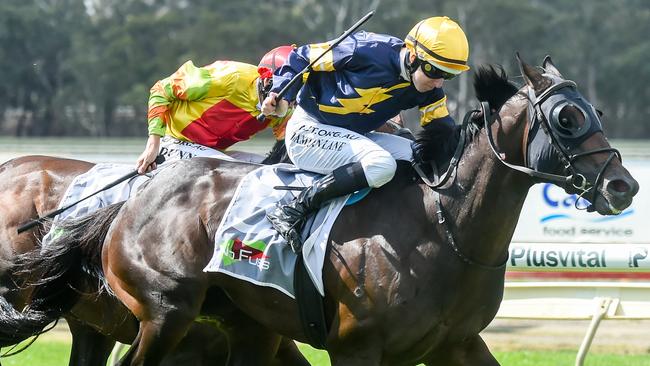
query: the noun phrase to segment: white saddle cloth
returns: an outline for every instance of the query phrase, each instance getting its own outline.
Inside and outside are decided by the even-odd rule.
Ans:
[[[309,186],[322,175],[304,172],[287,163],[270,166],[263,166],[251,172],[242,179],[225,213],[215,235],[215,248],[214,255],[204,271],[209,272],[220,272],[262,286],[272,287],[295,299],[293,284],[293,273],[297,257],[284,240],[274,229],[265,216],[266,212],[274,209],[278,202],[289,203],[299,191],[275,190],[273,186]],[[302,251],[303,259],[309,274],[320,294],[324,295],[322,276],[322,269],[330,231],[338,215],[350,195],[329,201],[305,226]]]

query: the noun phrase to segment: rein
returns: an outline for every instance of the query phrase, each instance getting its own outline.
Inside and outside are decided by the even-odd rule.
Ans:
[[[561,89],[568,87],[575,88],[576,84],[568,79],[554,84],[543,92],[538,98],[532,93],[526,94],[529,106],[533,111],[528,119],[527,130],[528,132],[534,124],[538,123],[550,139],[551,145],[559,154],[558,156],[564,165],[565,176],[543,172],[523,166],[507,163],[498,152],[490,127],[491,123],[488,113],[490,107],[486,101],[481,103],[486,131],[491,149],[499,161],[509,168],[524,173],[536,181],[552,183],[562,187],[568,192],[572,188],[578,191],[580,198],[589,195],[590,205],[586,208],[589,213],[595,211],[593,202],[597,193],[595,189],[599,184],[606,169],[613,158],[617,157],[622,160],[620,152],[616,149],[611,147],[595,149],[571,155],[564,149],[550,126],[548,118],[543,112],[541,106],[547,98],[555,94]],[[600,169],[593,183],[589,182],[583,174],[578,173],[573,164],[579,158],[603,152],[610,152],[609,156]],[[523,148],[525,162],[527,162],[527,153],[530,139],[527,132]],[[579,199],[575,201],[576,208],[581,209],[577,206]]]
[[[482,102],[481,106],[484,116],[484,124],[486,129],[486,133],[488,137],[488,141],[492,151],[501,163],[512,169],[523,173],[535,179],[560,185],[563,187],[571,182],[572,176],[563,176],[542,172],[523,166],[508,163],[502,158],[496,147],[490,126],[491,124],[489,121],[490,117],[487,113],[489,110],[489,106],[487,102]],[[524,152],[526,148],[524,145]]]
[[[454,253],[460,260],[469,265],[486,270],[500,270],[506,267],[509,256],[507,255],[503,262],[497,265],[493,265],[481,263],[474,260],[465,255],[457,244],[449,227],[446,221],[443,210],[439,189],[441,189],[457,171],[457,167],[467,142],[467,129],[472,116],[477,110],[470,110],[465,114],[461,128],[458,144],[445,172],[442,176],[439,176],[437,165],[433,159],[429,163],[433,173],[433,181],[429,179],[424,171],[423,171],[419,162],[414,162],[413,167],[425,184],[432,189],[435,204],[436,214],[438,218],[438,224],[443,226],[447,240]]]
[[[438,217],[438,223],[443,226],[447,240],[457,257],[467,264],[476,267],[486,270],[500,270],[505,268],[510,255],[506,253],[506,257],[503,262],[497,265],[491,265],[478,262],[465,255],[455,241],[452,233],[445,219],[441,201],[440,192],[436,189],[432,187],[436,209],[436,213]],[[438,174],[436,165],[432,163],[433,172],[435,178],[438,179]],[[468,114],[470,114],[474,111],[469,111]],[[449,167],[447,171],[445,174],[449,172]]]
[[[437,167],[433,159],[429,163],[434,173],[433,181],[431,181],[423,170],[420,162],[414,162],[413,167],[426,185],[435,190],[443,187],[449,180],[452,175],[455,174],[460,158],[463,153],[467,138],[467,127],[470,122],[473,113],[479,110],[470,110],[465,115],[461,126],[459,140],[453,156],[449,162],[447,169],[441,178],[437,173]]]
[[[556,83],[547,89],[538,97],[527,95],[528,103],[535,113],[529,113],[523,144],[524,163],[528,166],[527,157],[529,141],[529,132],[532,126],[538,123],[549,138],[552,148],[559,152],[558,157],[564,165],[565,175],[553,174],[506,162],[497,149],[491,128],[491,122],[497,118],[491,118],[488,102],[481,102],[481,110],[483,114],[483,121],[491,150],[499,161],[507,167],[525,174],[539,182],[549,182],[562,187],[567,191],[572,188],[579,192],[579,198],[590,194],[590,204],[586,209],[591,212],[595,210],[593,203],[596,193],[596,188],[600,182],[607,167],[615,157],[621,158],[620,151],[610,147],[595,149],[570,155],[561,145],[551,127],[548,118],[543,112],[541,106],[544,101],[565,87],[575,88],[576,84],[568,79]],[[466,145],[466,131],[471,117],[476,110],[466,112],[462,125],[458,144],[446,170],[443,175],[439,176],[437,166],[433,159],[429,163],[433,172],[433,180],[429,179],[421,167],[421,162],[414,162],[413,167],[425,184],[431,188],[433,192],[436,212],[439,224],[443,226],[447,240],[453,251],[462,261],[472,266],[488,270],[499,270],[505,267],[509,258],[507,254],[504,261],[497,265],[484,264],[473,260],[463,253],[455,241],[452,233],[445,219],[439,191],[457,171],[457,167]],[[579,158],[603,152],[610,152],[609,157],[602,165],[593,183],[589,182],[583,174],[578,173],[573,164]]]

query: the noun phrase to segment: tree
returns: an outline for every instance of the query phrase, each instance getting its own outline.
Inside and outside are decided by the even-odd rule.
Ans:
[[[402,37],[422,18],[447,14],[464,28],[470,43],[470,65],[473,70],[486,63],[503,65],[513,80],[521,83],[514,56],[518,50],[529,63],[538,64],[549,53],[565,76],[576,81],[584,95],[605,112],[605,127],[609,135],[615,137],[650,137],[650,111],[645,102],[650,96],[646,80],[650,79],[650,46],[645,39],[650,32],[650,3],[643,0],[621,0],[613,7],[611,1],[568,2],[559,0],[495,0],[489,3],[477,0],[442,0],[431,3],[413,0],[390,2],[383,0],[335,0],[327,2],[312,0],[192,0],[5,0],[0,3],[0,62],[4,81],[0,86],[0,116],[14,116],[0,120],[0,131],[17,135],[145,135],[148,89],[159,79],[167,76],[189,58],[197,64],[208,64],[217,59],[231,59],[255,64],[266,51],[281,44],[294,43],[299,45],[334,39],[369,10],[376,8],[376,14],[362,29]],[[465,111],[476,106],[472,92],[471,71],[445,85],[451,112],[458,121]]]

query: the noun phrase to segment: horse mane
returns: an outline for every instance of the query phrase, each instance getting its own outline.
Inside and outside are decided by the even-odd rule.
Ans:
[[[417,142],[419,145],[421,159],[428,161],[435,160],[439,166],[443,166],[449,162],[458,144],[462,126],[457,124],[453,125],[435,122],[428,125],[423,131],[418,134]],[[516,85],[509,81],[505,70],[499,65],[496,66],[488,65],[479,67],[474,76],[473,82],[475,93],[479,101],[487,101],[492,110],[499,110],[505,103],[509,99],[517,93],[518,89]],[[466,126],[466,136],[471,139],[483,126],[481,118],[475,118]]]
[[[280,163],[291,163],[291,162],[288,156],[284,139],[280,140],[277,140],[273,146],[270,152],[266,155],[265,159],[260,164],[268,165]]]
[[[474,77],[473,83],[476,95],[479,101],[487,101],[491,108],[498,111],[508,100],[518,92],[519,88],[513,83],[509,81],[506,73],[502,66],[498,65],[488,65],[486,66],[480,66]]]

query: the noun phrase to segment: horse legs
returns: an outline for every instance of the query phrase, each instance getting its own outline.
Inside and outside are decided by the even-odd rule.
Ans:
[[[230,357],[226,366],[270,365],[279,348],[281,337],[277,334],[272,332],[241,312],[237,312],[237,317],[234,312],[229,314],[228,318],[222,325],[228,336],[230,347]],[[251,346],[256,350],[251,353]]]
[[[189,314],[188,312],[176,310],[169,310],[158,317],[141,321],[138,335],[130,350],[127,354],[120,362],[120,366],[154,366],[159,365],[170,350],[174,349],[186,333],[191,324],[198,312],[194,314]]]
[[[229,359],[228,365],[261,365],[268,364],[269,358],[274,355],[275,359],[270,364],[274,366],[310,366],[292,339],[282,337],[278,344],[278,339],[276,334],[269,333],[269,331],[237,307],[220,287],[210,287],[206,295],[206,299],[203,304],[202,314],[210,318],[219,319],[219,328],[225,344],[220,348],[226,350],[225,359]],[[250,352],[251,344],[255,344],[255,352]],[[222,361],[221,365],[227,363]],[[210,353],[215,354],[214,350]],[[255,336],[255,342],[252,341]]]
[[[140,331],[139,331],[136,337],[127,351],[122,357],[119,361],[115,362],[114,363],[115,366],[127,366],[132,364],[132,361],[140,342],[141,335]]]
[[[286,338],[282,338],[277,352],[275,361],[273,363],[274,366],[310,366],[310,364],[304,357],[293,340]]]
[[[92,328],[73,319],[67,319],[72,336],[72,347],[69,362],[69,366],[84,366],[105,365],[115,343],[115,341],[108,337],[101,334]]]
[[[465,365],[486,366],[500,366],[499,362],[494,357],[491,353],[480,335],[476,335],[462,342],[444,347],[446,351],[433,357],[425,363],[428,366],[461,366]]]
[[[367,366],[371,365],[376,366],[383,365],[382,360],[382,356],[381,341],[372,336],[369,338],[363,338],[359,337],[353,340],[340,344],[336,343],[332,344],[328,344],[328,351],[331,361],[331,366]]]
[[[194,322],[183,339],[165,358],[161,365],[166,366],[188,365],[197,366],[210,366],[225,365],[228,359],[229,353],[229,347],[227,337],[215,324],[208,322]]]

